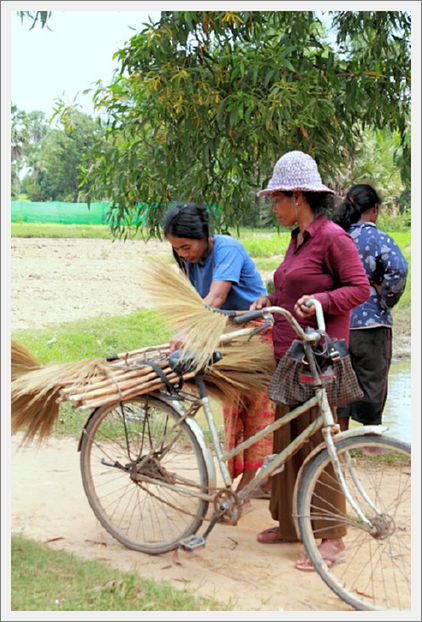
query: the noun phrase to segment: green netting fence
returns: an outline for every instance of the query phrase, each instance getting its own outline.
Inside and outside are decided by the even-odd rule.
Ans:
[[[107,225],[106,216],[112,203],[106,202],[101,202],[91,203],[89,207],[87,203],[75,203],[54,201],[48,202],[33,202],[25,200],[15,200],[11,202],[11,222],[32,223],[79,224],[83,225],[92,224],[102,224]],[[138,206],[140,213],[134,213],[131,218],[126,216],[125,224],[135,226],[139,223],[141,227],[145,226],[150,212],[155,209],[159,209],[157,205],[148,205],[144,203],[139,203]],[[215,205],[211,205],[209,209],[218,216],[220,209]]]
[[[88,203],[73,203],[53,201],[51,202],[33,202],[22,200],[11,201],[11,222],[42,223],[77,224],[107,224],[105,216],[111,204],[107,202],[92,203],[88,209]]]

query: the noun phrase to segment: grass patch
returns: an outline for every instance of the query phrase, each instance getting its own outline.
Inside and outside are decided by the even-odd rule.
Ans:
[[[360,466],[363,463],[369,464],[390,465],[398,466],[399,465],[408,465],[410,468],[411,461],[411,457],[403,454],[402,452],[389,449],[386,454],[368,455],[364,454],[361,449],[355,449],[350,452],[351,456],[355,458],[360,460]]]
[[[11,223],[11,237],[42,238],[80,238],[103,239],[113,239],[113,235],[108,225],[79,225],[75,224],[37,223],[16,223]],[[127,237],[129,239],[143,240],[142,228],[137,231],[133,230]]]
[[[279,264],[286,251],[290,241],[290,232],[283,232],[279,234],[274,234],[269,237],[264,233],[244,233],[240,240],[247,251],[254,259],[263,258],[278,257]]]
[[[26,347],[44,364],[52,362],[60,363],[77,361],[86,358],[106,357],[114,354],[168,342],[174,331],[163,319],[159,319],[156,311],[143,309],[129,315],[82,320],[63,324],[52,325],[44,329],[14,331],[13,338],[22,343]]]
[[[112,569],[100,562],[80,560],[72,554],[51,550],[46,546],[18,536],[12,536],[11,607],[12,611],[210,611],[231,609],[231,605],[223,605],[212,599],[192,596],[186,589],[176,590],[170,584],[142,578],[136,574]]]
[[[46,224],[30,223],[11,223],[11,233],[12,237],[63,238],[75,238],[112,239],[112,235],[110,229],[107,225],[76,225],[54,224],[50,223]]]
[[[408,274],[405,291],[397,304],[393,309],[393,313],[398,310],[402,310],[406,308],[410,309],[411,301],[411,234],[410,229],[406,231],[393,231],[388,233],[394,240],[399,247],[408,264]]]

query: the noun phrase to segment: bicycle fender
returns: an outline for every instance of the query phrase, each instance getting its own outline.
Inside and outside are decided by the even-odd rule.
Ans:
[[[293,515],[294,523],[298,539],[300,539],[300,535],[297,517],[297,497],[302,477],[308,463],[311,461],[326,448],[325,442],[322,442],[311,451],[302,464],[298,472],[295,483],[293,494]],[[335,442],[337,442],[354,436],[371,435],[371,434],[380,435],[388,430],[388,426],[376,425],[371,426],[363,426],[338,433],[333,437]]]
[[[211,453],[208,447],[202,430],[198,424],[192,419],[187,419],[186,423],[190,428],[192,432],[195,436],[197,441],[201,448],[208,474],[209,489],[215,489],[216,485],[216,475],[214,461]]]

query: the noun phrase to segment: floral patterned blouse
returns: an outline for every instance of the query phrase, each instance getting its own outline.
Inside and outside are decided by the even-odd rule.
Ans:
[[[393,321],[390,309],[398,302],[405,289],[408,269],[407,263],[395,241],[386,233],[378,229],[374,223],[367,222],[353,224],[348,231],[358,248],[359,255],[371,285],[371,295],[366,301],[353,309],[351,315],[351,329],[372,328],[378,326],[392,326]],[[381,296],[377,292],[373,283],[381,283]]]

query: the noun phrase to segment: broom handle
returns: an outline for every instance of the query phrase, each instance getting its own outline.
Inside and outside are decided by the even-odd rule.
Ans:
[[[223,344],[229,342],[238,337],[248,335],[252,332],[252,328],[244,328],[221,336],[218,343]],[[135,369],[130,372],[117,372],[112,374],[112,379],[116,379],[125,376],[126,378],[133,377],[137,378],[142,376],[145,381],[148,374],[148,372],[140,375],[134,373]],[[95,389],[100,389],[109,385],[110,381],[106,379],[94,384],[89,387],[89,393],[93,389],[92,395],[101,395],[104,393],[95,393]],[[62,394],[66,396],[72,393],[72,386],[62,390]],[[77,399],[86,394],[86,392],[72,397],[72,401]],[[162,361],[159,366],[163,368],[167,363],[167,361]],[[157,345],[157,349],[163,347]]]
[[[159,350],[168,351],[170,347],[168,343],[164,344],[155,346],[149,346],[144,348],[121,353],[116,355],[119,359],[125,359],[128,355],[130,356],[136,354],[151,352]]]
[[[250,328],[239,329],[239,330],[224,334],[220,337],[219,342],[221,344],[227,343],[236,338],[242,336],[250,335],[253,331],[255,328],[248,327]]]
[[[152,381],[145,384],[142,391],[138,389],[134,391],[128,390],[124,391],[119,395],[114,394],[110,395],[109,399],[102,399],[86,400],[79,408],[83,409],[92,408],[97,408],[97,407],[114,403],[118,401],[127,400],[136,397],[145,393],[149,393],[161,388],[165,385],[161,380],[157,379],[157,380]],[[181,379],[178,375],[174,378],[170,378],[168,377],[170,384],[176,384]],[[184,380],[188,380],[195,376],[194,372],[182,375]],[[79,407],[76,404],[75,407]]]
[[[117,371],[107,371],[106,375],[103,376],[103,379],[95,382],[89,382],[81,386],[80,388],[87,388],[88,390],[100,388],[109,385],[111,380],[118,380],[121,378],[130,379],[128,378],[138,377],[140,378],[151,373],[152,368],[145,363],[145,364],[142,368],[129,370],[121,369]],[[75,391],[75,382],[73,379],[72,385],[62,390],[64,395]],[[158,363],[161,368],[168,366],[168,361],[162,361]]]
[[[142,382],[140,385],[140,377],[135,377],[119,383],[116,385],[110,381],[104,386],[100,388],[92,390],[88,387],[80,393],[73,394],[68,392],[67,399],[74,401],[78,401],[88,395],[92,398],[110,394],[110,391],[119,394],[119,390],[124,390],[130,387],[139,386],[148,386],[148,382],[157,379],[157,373],[151,370],[150,373],[142,376]],[[167,376],[170,368],[166,368],[163,371]]]

